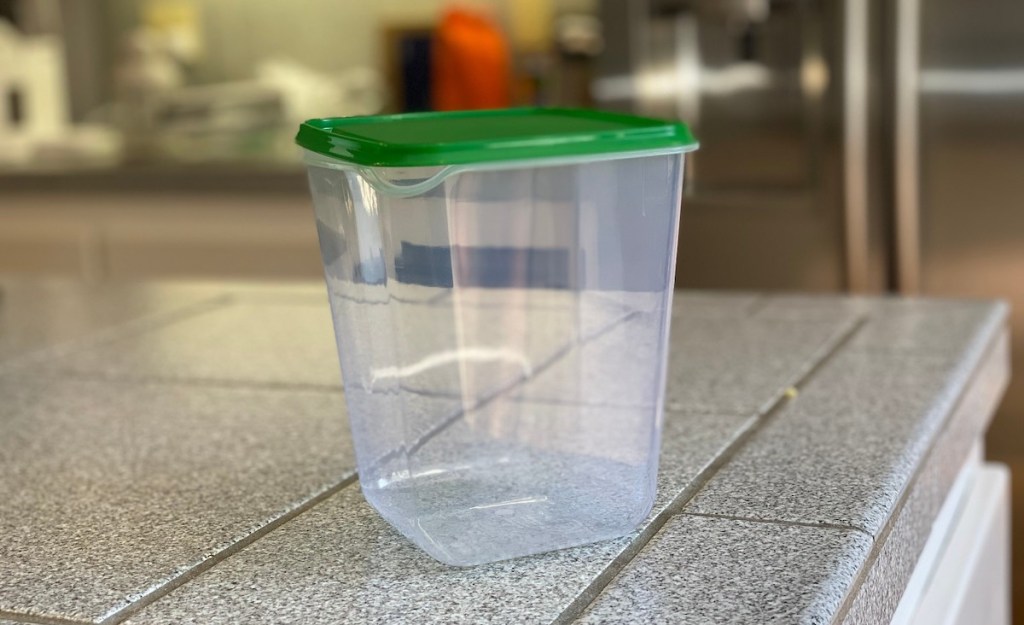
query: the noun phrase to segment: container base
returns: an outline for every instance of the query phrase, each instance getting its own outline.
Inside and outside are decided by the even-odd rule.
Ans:
[[[526,463],[498,463],[486,468],[477,467],[448,470],[432,469],[429,473],[380,488],[362,486],[365,496],[378,512],[404,535],[437,560],[454,566],[470,566],[570,547],[622,536],[634,529],[649,513],[653,503],[654,489],[644,467],[571,455],[546,453]]]

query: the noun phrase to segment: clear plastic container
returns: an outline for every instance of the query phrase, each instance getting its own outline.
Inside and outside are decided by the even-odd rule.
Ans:
[[[305,151],[362,489],[367,501],[399,531],[436,559],[454,565],[471,565],[573,546],[626,534],[649,514],[655,494],[683,159],[696,145],[682,125],[601,113],[532,109],[528,110],[364,118],[354,131],[351,119],[313,120],[297,140]],[[569,136],[568,144],[588,131],[592,141],[581,154],[568,148],[526,153],[508,142]],[[615,139],[640,122],[673,130],[674,136],[647,145]],[[367,143],[395,141],[395,153],[371,159],[334,139],[348,133]],[[557,123],[561,117],[597,119],[598,130]],[[509,139],[509,123],[534,115]],[[466,149],[467,136],[494,154]],[[426,138],[417,135],[416,122],[431,121]],[[450,135],[461,142],[455,149],[444,141]]]

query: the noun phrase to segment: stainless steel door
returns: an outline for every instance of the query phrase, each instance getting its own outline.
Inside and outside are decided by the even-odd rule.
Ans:
[[[918,247],[920,291],[929,295],[1001,297],[1012,305],[1012,368],[1014,375],[1004,401],[990,429],[987,443],[989,455],[1007,463],[1013,471],[1013,517],[1017,538],[1013,542],[1014,614],[1024,614],[1024,542],[1018,533],[1024,532],[1024,337],[1024,3],[1019,0],[920,0],[920,39],[917,93],[920,105],[918,122],[920,177],[916,181],[920,203]]]
[[[874,77],[871,38],[880,36],[869,24],[875,17],[861,0],[840,2],[783,0],[606,0],[601,6],[608,48],[602,59],[593,93],[599,105],[664,117],[678,117],[692,124],[703,145],[690,161],[681,227],[677,276],[680,286],[696,287],[825,290],[880,290],[887,284],[886,225],[871,202],[875,187],[867,180],[881,161],[870,156],[881,147],[871,134],[877,128],[876,107],[870,103]],[[860,26],[851,37],[847,24],[861,18]]]
[[[990,435],[989,446],[996,455],[1024,456],[1024,318],[1024,3],[1019,0],[924,0],[920,8],[920,73],[918,78],[920,105],[920,284],[922,292],[932,295],[968,295],[1006,298],[1013,306],[1013,367],[1016,374]]]

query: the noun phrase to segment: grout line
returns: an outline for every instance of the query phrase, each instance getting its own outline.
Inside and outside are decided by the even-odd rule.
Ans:
[[[749,422],[732,440],[718,456],[702,469],[700,473],[660,512],[650,522],[624,550],[552,621],[552,625],[566,625],[577,619],[598,596],[662,528],[670,518],[678,514],[749,441],[760,430],[775,416],[783,410],[828,362],[859,332],[866,322],[866,318],[861,318],[846,330],[827,352],[795,382],[788,388],[798,393],[784,393],[778,397],[768,410]]]
[[[354,473],[331,486],[325,489],[223,549],[206,558],[161,584],[149,589],[126,606],[107,613],[100,618],[97,625],[113,625],[119,623],[197,577],[276,529],[358,481],[358,476]],[[53,625],[71,625],[68,622]]]
[[[679,512],[677,516],[688,516],[735,521],[776,525],[816,528],[859,532],[864,534],[870,538],[874,538],[869,531],[857,526],[823,522],[820,523],[770,519],[710,513],[690,512]]]
[[[951,420],[977,381],[986,365],[998,349],[1005,330],[995,334],[984,347],[976,362],[975,366],[956,399],[949,408],[942,424],[933,435],[927,453],[922,456],[918,465],[904,487],[887,520],[874,538],[871,549],[833,617],[832,623],[841,623],[845,620],[869,575],[887,543],[890,535],[907,505],[914,490],[935,452],[934,445],[948,429],[952,425]],[[943,502],[949,494],[948,490],[942,497]]]
[[[696,477],[638,533],[634,540],[600,572],[588,586],[576,596],[551,623],[551,625],[566,625],[576,620],[607,586],[639,553],[654,537],[674,514],[671,510],[678,499],[687,501],[693,497],[720,468],[724,461],[719,462],[718,458],[732,455],[743,443],[757,427],[757,419],[751,419],[716,459],[704,467]]]
[[[15,612],[0,609],[0,619],[5,619],[21,623],[25,623],[39,625],[91,625],[91,621],[83,621],[75,619],[37,615]]]

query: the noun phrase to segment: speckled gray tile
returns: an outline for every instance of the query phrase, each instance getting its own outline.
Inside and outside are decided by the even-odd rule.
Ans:
[[[671,410],[751,415],[766,409],[791,385],[818,362],[853,325],[854,320],[805,321],[702,318],[683,316],[672,321],[665,405]],[[636,315],[569,353],[522,388],[522,395],[534,399],[571,401],[601,405],[645,405],[655,401],[651,381],[658,379],[658,336],[649,329],[654,322],[646,316]]]
[[[548,623],[584,588],[625,545],[628,539],[619,539],[590,546],[470,568],[452,568],[435,561],[397,534],[364,502],[357,488],[350,488],[309,511],[133,616],[127,623],[347,623]]]
[[[749,318],[739,322],[727,319],[680,321],[673,326],[666,396],[667,407],[675,409],[747,414],[759,413],[770,407],[788,387],[796,383],[834,348],[855,326],[857,320],[854,316],[822,321],[760,320]]]
[[[291,288],[261,288],[254,287],[235,289],[226,289],[227,293],[233,302],[238,304],[303,305],[329,307],[329,301],[326,287],[321,284],[314,288],[301,283]]]
[[[988,421],[1008,382],[1009,345],[1005,333],[974,377],[975,381],[958,404],[952,417],[931,448],[899,505],[888,521],[889,532],[884,541],[875,545],[875,555],[860,587],[847,598],[848,606],[842,622],[847,625],[882,623],[890,621],[932,529],[932,524],[951,490],[961,468],[975,447],[980,444]]]
[[[315,378],[324,371],[338,378],[330,317],[309,285],[281,295],[242,285],[221,308],[181,317],[151,332],[119,332],[76,346],[78,375],[154,377],[162,383],[0,378],[0,431],[17,433],[0,440],[0,610],[93,620],[118,608],[328,487],[352,462],[333,454],[347,441],[339,393],[270,391],[223,383],[336,386]],[[903,341],[899,330],[879,325],[877,334],[857,334],[815,375],[799,397],[764,425],[714,477],[703,500],[741,517],[774,518],[781,505],[803,523],[893,523],[893,536],[921,536],[921,520],[946,487],[938,472],[922,472],[903,510],[917,510],[904,532],[896,520],[886,520],[936,435],[967,442],[991,414],[990,398],[968,408],[981,421],[950,420],[960,428],[938,435],[960,383],[973,373],[1005,310],[975,303],[857,300],[798,303],[795,298],[750,299],[697,294],[690,315],[674,314],[668,407],[690,411],[666,413],[658,496],[652,515],[663,522],[669,505],[735,438],[759,422],[757,415],[835,346],[863,315],[901,325],[919,339]],[[606,582],[609,562],[632,554],[656,527],[595,545],[469,569],[452,569],[437,563],[389,528],[350,485],[162,597],[132,616],[133,622],[550,622],[585,590]],[[584,616],[597,622],[621,622],[634,603],[646,622],[693,613],[693,622],[827,622],[867,556],[870,537],[859,531],[682,514],[673,518]],[[867,580],[895,581],[913,556],[913,541],[900,539],[889,557],[883,550]],[[647,366],[652,346],[619,338],[595,354]],[[748,472],[780,472],[794,481],[762,474],[736,488],[717,488],[716,480],[733,478],[733,461]],[[848,614],[864,623],[883,613],[849,604]],[[410,296],[413,303],[448,308],[459,302]],[[585,321],[584,327],[600,330],[613,306]],[[319,328],[311,328],[312,317],[287,312],[322,310]],[[629,311],[647,311],[642,302],[612,300]],[[616,321],[594,339],[615,337]],[[789,438],[752,453],[773,436]],[[539,302],[560,315],[565,306]],[[204,384],[164,384],[196,378]],[[797,424],[774,432],[790,416]],[[312,431],[293,424],[313,420]]]
[[[364,356],[392,365],[362,371],[365,377],[355,383],[378,390],[399,379],[404,390],[463,397],[483,397],[522,379],[534,368],[545,365],[571,344],[570,338],[579,330],[582,340],[627,316],[621,305],[614,301],[574,309],[566,298],[544,300],[548,305],[523,313],[521,309],[479,304],[472,293],[463,294],[456,305],[410,300],[394,301],[386,308],[391,292],[379,290],[335,299],[335,307],[350,320],[342,348],[364,350]],[[142,379],[185,380],[336,387],[342,384],[329,306],[297,299],[295,293],[276,301],[272,294],[255,291],[244,296],[234,295],[227,305],[144,333],[135,333],[84,348],[61,358],[60,369],[81,376]],[[457,357],[448,362],[434,362],[440,356],[451,356],[467,346],[480,360],[467,370]],[[400,292],[407,297],[425,297],[421,293]],[[386,362],[400,353],[402,362]]]
[[[835,358],[799,397],[776,415],[715,477],[688,507],[689,511],[773,520],[852,525],[873,532],[884,522],[924,443],[915,435],[932,406],[933,394],[942,390],[946,372],[944,364],[903,358],[881,361],[878,357],[865,358],[842,354]],[[935,418],[929,427],[938,427]]]
[[[913,302],[918,301],[909,299],[830,295],[830,294],[783,294],[767,295],[751,314],[758,319],[824,320],[845,316],[862,316],[875,311],[889,302]]]
[[[889,352],[914,353],[933,356],[954,357],[965,349],[972,338],[983,327],[1003,324],[1007,313],[1005,306],[984,300],[889,297],[870,297],[819,295],[774,295],[764,299],[752,315],[757,319],[779,319],[823,321],[853,316],[862,317],[867,320],[866,326],[850,344],[848,348]]]
[[[179,320],[147,332],[129,334],[67,354],[55,365],[62,371],[86,376],[131,379],[194,380],[261,384],[294,384],[341,388],[341,378],[329,308],[324,304],[273,304],[233,302],[224,306]]]
[[[253,282],[249,281],[223,282],[213,283],[241,301],[257,303],[303,303],[327,305],[327,289],[322,278],[306,281]]]
[[[993,303],[989,300],[918,297],[911,297],[896,295],[870,296],[779,292],[766,295],[753,313],[756,317],[795,318],[813,318],[817,316],[829,316],[839,313],[858,315],[865,314],[877,314],[883,316],[894,314],[927,312],[939,309],[988,307]]]
[[[586,624],[653,623],[705,624],[734,623],[826,624],[837,611],[871,545],[871,539],[859,531],[739,521],[682,515],[673,517],[652,540],[598,596],[576,622]]]
[[[328,289],[323,279],[318,280],[282,281],[221,281],[213,282],[193,281],[166,283],[159,283],[160,287],[166,284],[178,286],[199,292],[215,291],[219,294],[226,294],[238,303],[255,304],[328,305]],[[450,294],[450,289],[444,289],[397,283],[391,283],[388,290],[393,299],[413,303],[428,303],[436,301]]]
[[[159,317],[161,313],[178,311],[225,294],[221,287],[201,288],[186,284],[119,284],[91,285],[65,280],[40,280],[0,278],[0,360],[26,354],[33,351],[67,342],[131,320]]]
[[[658,477],[658,491],[652,514],[660,513],[684,489],[690,485],[691,481],[729,446],[737,438],[746,432],[757,420],[757,416],[737,416],[702,413],[679,413],[665,412]]]
[[[912,491],[905,506],[894,520],[891,531],[876,549],[875,558],[868,563],[869,567],[859,588],[847,598],[848,605],[837,621],[844,624],[860,624],[867,625],[890,622],[902,596],[926,541],[932,529],[932,523],[942,503],[941,499],[937,500],[930,497],[926,488]],[[953,471],[961,465],[954,463],[949,467]]]
[[[324,502],[132,617],[131,623],[225,623],[232,622],[375,623],[426,622],[519,623],[546,623],[552,620],[630,544],[630,537],[552,553],[465,569],[445,567],[428,557],[386,525],[353,487]],[[658,496],[652,516],[662,510],[748,423],[748,419],[728,416],[668,414],[666,418]]]
[[[945,422],[978,364],[922,356],[843,350],[820,369],[799,396],[780,412],[728,463],[688,506],[687,511],[771,520],[856,526],[875,536],[889,517],[895,503]],[[995,396],[982,414],[990,419],[999,396]],[[990,354],[1005,375],[1008,363]]]
[[[58,379],[41,375],[0,377],[0,575],[0,610],[87,620],[98,619],[194,565],[352,474],[353,463],[341,393],[305,391],[271,391]]]
[[[326,291],[323,279],[303,280],[281,280],[277,281],[257,280],[240,280],[212,281],[199,279],[189,280],[176,279],[135,283],[135,285],[158,289],[186,289],[190,292],[210,296],[225,294],[242,301],[255,302],[288,303],[326,303]],[[128,282],[124,286],[132,286]]]
[[[766,296],[756,293],[719,291],[679,290],[675,292],[672,313],[672,317],[683,317],[740,318],[748,316],[756,310],[764,300]]]
[[[917,354],[958,359],[975,344],[979,336],[990,336],[1006,323],[1008,310],[1005,304],[997,304],[987,301],[957,300],[895,300],[880,301],[870,314],[870,321],[850,343],[850,349]]]

